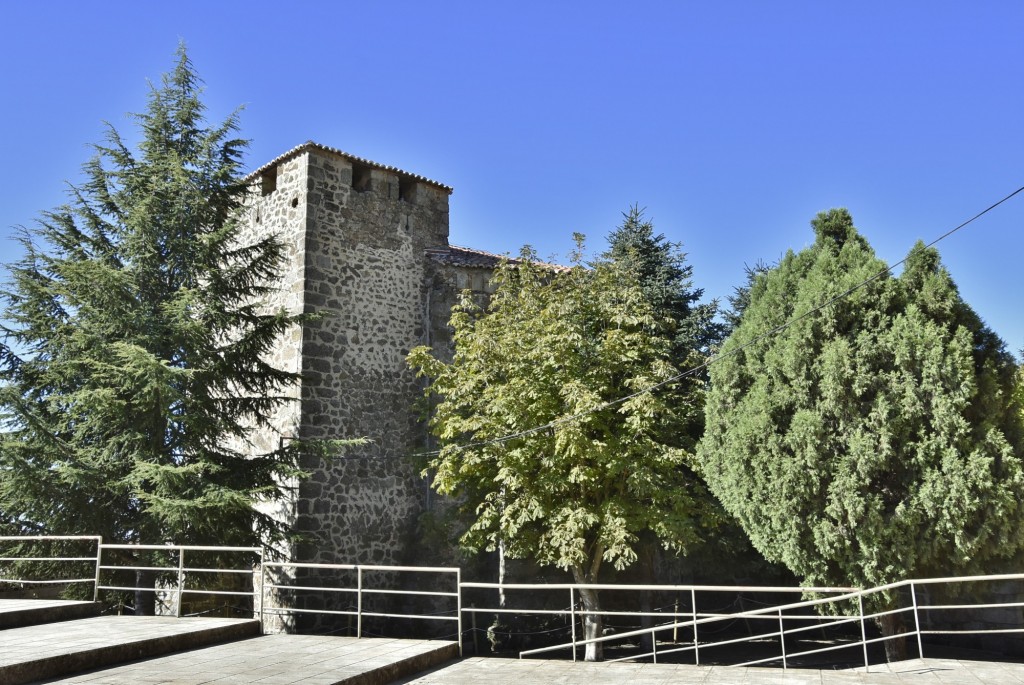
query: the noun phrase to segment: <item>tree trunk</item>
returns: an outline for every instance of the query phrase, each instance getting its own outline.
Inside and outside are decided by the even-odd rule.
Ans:
[[[902,635],[907,631],[901,614],[889,614],[876,619],[878,625],[883,637],[900,635],[900,637],[884,641],[885,650],[887,662],[904,661],[907,657],[906,639]]]
[[[640,583],[644,585],[653,585],[655,578],[655,568],[658,546],[656,540],[642,535],[637,547],[638,557],[638,567]],[[653,592],[644,589],[640,594],[640,611],[645,614],[651,613],[653,608],[652,598]],[[641,653],[651,653],[654,649],[653,642],[655,638],[650,632],[641,635],[639,641]],[[654,616],[643,615],[640,620],[641,628],[646,630],[654,626]]]
[[[597,590],[580,588],[579,592],[584,611],[583,623],[585,640],[591,640],[602,636],[603,628],[603,618],[600,612],[599,592]],[[592,568],[590,573],[579,567],[573,567],[573,575],[577,584],[587,584],[596,582],[596,568]],[[596,661],[601,661],[603,657],[603,643],[588,643],[585,648],[585,661],[591,662]]]
[[[598,612],[600,608],[598,590],[580,589],[580,595],[585,612],[583,621],[584,629],[584,638],[588,640],[602,637],[603,617]],[[603,643],[587,643],[585,650],[585,661],[591,662],[596,661],[601,661],[603,657]]]
[[[138,570],[136,574],[135,607],[135,615],[142,616],[150,616],[155,615],[156,601],[155,585],[156,581],[156,572]]]

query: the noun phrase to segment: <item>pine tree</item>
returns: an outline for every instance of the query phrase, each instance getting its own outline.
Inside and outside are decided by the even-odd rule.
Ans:
[[[712,369],[705,434],[698,457],[709,487],[740,521],[756,548],[772,561],[780,561],[810,584],[874,586],[909,578],[985,572],[1020,549],[1024,509],[1024,451],[1019,414],[1012,399],[1014,362],[1002,343],[963,301],[935,250],[915,245],[899,278],[884,275],[816,313],[815,308],[885,269],[844,209],[820,214],[813,222],[816,243],[799,253],[789,252],[776,267],[754,276],[747,306]],[[889,615],[878,620],[886,635],[899,633],[899,616]],[[791,320],[784,330],[740,350],[741,346]],[[888,595],[878,594],[873,609],[887,609]],[[891,657],[900,654],[899,642],[887,641]]]
[[[38,224],[22,231],[23,258],[9,266],[10,280],[4,294],[4,343],[0,350],[0,398],[4,430],[0,447],[0,522],[20,533],[99,533],[109,542],[256,544],[284,535],[281,525],[256,505],[283,496],[281,484],[297,474],[298,445],[251,457],[245,436],[284,401],[282,390],[296,378],[269,365],[263,356],[295,319],[260,305],[281,262],[282,245],[273,237],[245,243],[236,218],[247,189],[241,174],[241,159],[248,142],[237,138],[237,113],[216,126],[206,124],[199,80],[182,46],[173,71],[151,88],[147,109],[134,117],[142,140],[133,151],[113,127],[84,168],[84,182],[69,189],[69,204],[43,214]]]
[[[608,235],[609,249],[602,255],[603,259],[618,262],[635,272],[645,296],[655,310],[670,320],[674,329],[674,352],[680,362],[687,361],[694,351],[705,354],[722,339],[723,328],[714,320],[718,309],[717,302],[700,303],[704,290],[693,286],[693,266],[687,263],[681,244],[667,240],[664,234],[655,234],[653,222],[645,218],[643,209],[634,204],[623,216],[623,223]]]

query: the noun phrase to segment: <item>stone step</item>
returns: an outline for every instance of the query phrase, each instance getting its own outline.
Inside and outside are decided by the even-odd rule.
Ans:
[[[137,685],[141,683],[173,683],[177,685],[232,685],[302,683],[321,685],[383,685],[417,676],[436,667],[450,663],[458,657],[458,646],[456,642],[379,638],[354,638],[337,636],[276,634],[154,658],[81,674],[63,679],[47,681],[49,685],[67,685],[86,683],[93,685]]]
[[[100,603],[88,601],[54,600],[43,599],[0,599],[0,630],[99,616],[101,609]]]
[[[260,634],[260,622],[250,619],[146,617],[142,616],[104,616],[4,630],[0,642],[0,684],[15,685],[78,673],[84,671],[221,643],[255,637]]]

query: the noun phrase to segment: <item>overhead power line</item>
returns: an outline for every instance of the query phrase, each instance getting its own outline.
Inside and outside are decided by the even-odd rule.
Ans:
[[[793,325],[827,308],[905,264],[913,253],[913,248],[907,256],[809,310],[727,351],[711,356],[702,363],[664,380],[627,395],[606,402],[586,410],[551,421],[547,423],[494,438],[453,446],[458,450],[499,444],[555,428],[578,420],[589,415],[618,405],[688,377],[695,376],[716,363],[776,335]],[[1001,199],[924,245],[922,249],[928,249],[946,239],[1024,191],[1023,185]],[[353,459],[407,459],[411,457],[430,457],[439,455],[442,450],[433,450],[405,456],[396,455],[373,457],[357,456]]]

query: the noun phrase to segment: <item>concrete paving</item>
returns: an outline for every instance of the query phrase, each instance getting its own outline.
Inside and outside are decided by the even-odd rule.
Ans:
[[[10,685],[79,672],[86,669],[208,645],[258,636],[260,630],[259,621],[249,619],[145,617],[139,616],[107,616],[9,629],[0,633],[0,683]]]
[[[101,607],[99,603],[87,601],[29,599],[0,599],[0,629],[5,629],[51,622],[84,618],[99,615]]]
[[[254,683],[265,685],[289,685],[295,683],[310,685],[384,685],[457,658],[458,648],[454,642],[369,638],[360,639],[332,636],[269,635],[262,637],[155,658],[45,682],[49,683],[101,685],[154,685],[158,683],[173,683],[177,685],[240,685]]]
[[[485,683],[489,685],[532,685],[563,684],[608,685],[626,683],[633,685],[894,685],[1024,685],[1024,664],[1011,664],[940,659],[911,660],[890,665],[873,666],[865,673],[863,668],[845,671],[742,667],[617,663],[574,663],[566,661],[522,660],[471,657],[425,674],[399,681],[408,685],[462,685]]]

